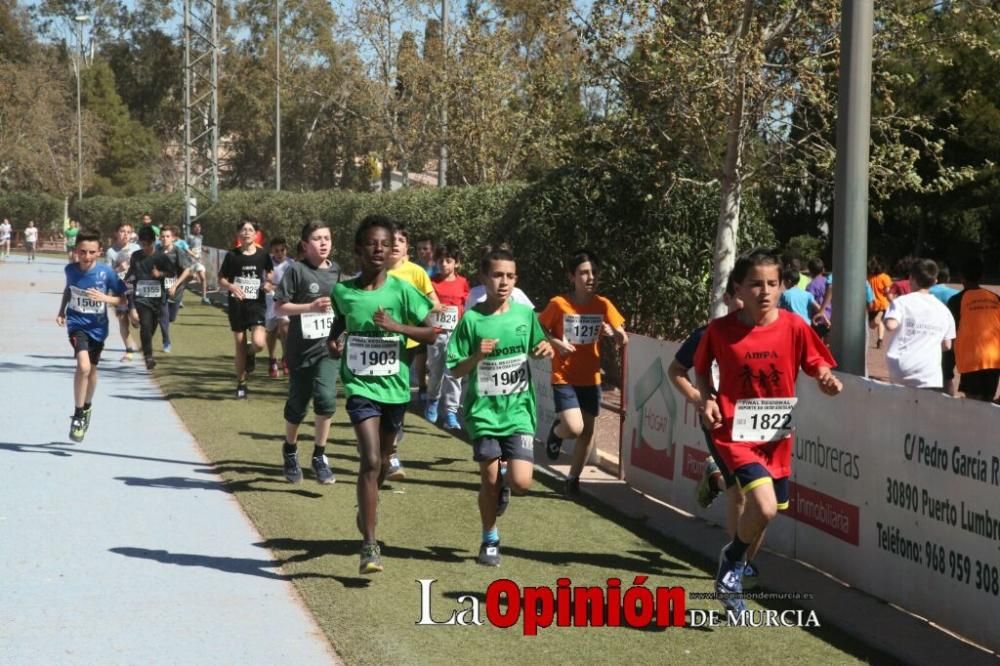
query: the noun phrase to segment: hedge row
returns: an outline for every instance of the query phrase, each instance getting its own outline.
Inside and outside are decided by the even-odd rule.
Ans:
[[[29,221],[34,221],[36,226],[44,232],[61,231],[64,217],[64,201],[51,195],[25,192],[11,192],[9,193],[0,193],[0,218],[8,218],[16,231],[22,231]]]
[[[484,244],[510,240],[517,256],[520,285],[539,305],[568,286],[562,265],[574,248],[589,247],[603,257],[604,273],[601,288],[630,319],[632,330],[668,337],[682,336],[705,317],[719,192],[678,186],[666,201],[637,192],[628,178],[596,177],[581,169],[564,169],[534,184],[403,190],[384,194],[366,194],[341,191],[304,192],[230,191],[221,194],[220,201],[202,216],[207,244],[226,247],[235,236],[236,223],[249,215],[261,223],[267,237],[283,236],[294,242],[304,221],[325,220],[334,232],[334,258],[349,270],[355,268],[352,247],[355,226],[368,213],[381,213],[406,223],[413,237],[425,234],[459,243],[469,258],[463,269],[468,275],[475,271],[475,254]],[[98,226],[107,237],[120,220],[136,221],[148,211],[159,224],[182,221],[182,198],[178,195],[151,194],[123,199],[96,196],[78,203],[73,210],[85,226]],[[740,243],[743,247],[773,241],[773,234],[753,200],[745,202]]]

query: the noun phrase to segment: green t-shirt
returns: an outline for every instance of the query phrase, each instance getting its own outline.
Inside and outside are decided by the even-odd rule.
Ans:
[[[68,227],[64,229],[65,243],[67,249],[72,249],[76,243],[76,239],[80,231],[79,227]]]
[[[474,353],[483,339],[497,339],[498,343],[493,352],[468,375],[468,386],[464,402],[465,424],[472,439],[490,436],[503,437],[519,433],[534,434],[536,425],[536,411],[535,394],[528,362],[529,353],[546,337],[531,307],[511,302],[507,312],[489,315],[480,312],[481,305],[466,311],[449,341],[447,351],[447,367],[452,368]]]
[[[431,301],[411,285],[396,277],[387,274],[385,283],[377,290],[366,290],[359,287],[357,278],[336,284],[331,291],[332,306],[336,317],[342,321],[347,333],[346,343],[341,360],[341,380],[347,397],[360,396],[379,402],[390,404],[404,404],[410,401],[410,384],[404,337],[385,331],[374,324],[373,317],[379,308],[384,309],[395,321],[407,325],[422,325],[432,308]]]

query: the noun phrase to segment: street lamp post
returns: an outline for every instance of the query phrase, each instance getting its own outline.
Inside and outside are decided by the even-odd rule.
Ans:
[[[276,0],[275,5],[275,12],[276,16],[275,27],[276,57],[275,55],[276,79],[275,101],[276,157],[275,186],[276,191],[281,191],[281,73],[281,0]]]
[[[81,100],[81,73],[83,58],[83,24],[89,21],[91,17],[84,15],[77,15],[75,19],[77,30],[78,48],[76,68],[77,118],[78,160],[77,168],[78,184],[78,200],[82,200],[82,173],[83,169],[82,144],[82,123]]]

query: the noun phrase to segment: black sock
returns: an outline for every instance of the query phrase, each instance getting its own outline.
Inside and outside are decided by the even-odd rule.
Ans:
[[[85,402],[83,406],[83,410],[86,411],[91,409],[92,405],[90,402]]]
[[[727,547],[725,551],[726,558],[731,562],[739,562],[743,560],[747,551],[749,544],[741,541],[738,536],[734,536],[733,540]]]
[[[313,458],[322,457],[325,453],[325,447],[315,446],[314,445]]]
[[[297,444],[290,443],[285,441],[283,445],[283,454],[297,453]]]
[[[74,418],[83,418],[84,414],[84,407],[75,407],[74,415]]]

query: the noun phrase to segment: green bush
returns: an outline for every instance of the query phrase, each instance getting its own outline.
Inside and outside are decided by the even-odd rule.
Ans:
[[[22,192],[12,192],[8,193],[0,193],[0,219],[8,218],[15,230],[22,231],[29,221],[34,221],[36,226],[44,233],[52,231],[61,231],[62,227],[64,211],[64,204],[63,200],[52,195]]]
[[[356,269],[353,253],[353,233],[360,219],[377,212],[407,223],[412,241],[421,234],[458,243],[468,257],[462,271],[471,276],[475,272],[479,250],[484,244],[510,241],[518,259],[519,285],[541,306],[568,286],[563,267],[570,251],[587,246],[603,257],[602,292],[608,295],[628,318],[630,330],[672,338],[682,337],[706,318],[719,195],[717,190],[677,185],[666,199],[644,195],[626,174],[614,177],[596,176],[583,169],[567,167],[530,186],[519,183],[438,189],[418,188],[371,194],[339,190],[310,192],[228,191],[201,217],[207,245],[229,248],[235,236],[236,222],[249,217],[260,223],[268,239],[281,236],[294,245],[304,222],[321,219],[330,225],[334,242],[333,258],[349,272]],[[97,225],[107,237],[121,219],[138,223],[143,213],[149,212],[157,224],[182,222],[182,197],[177,194],[150,194],[128,198],[94,197],[79,202],[74,210],[85,225]],[[745,195],[739,247],[773,242],[773,235],[754,199]]]

